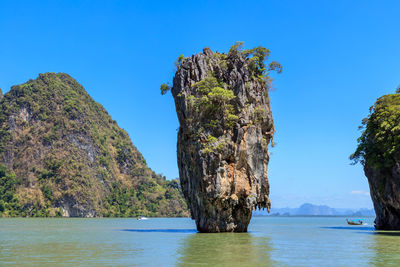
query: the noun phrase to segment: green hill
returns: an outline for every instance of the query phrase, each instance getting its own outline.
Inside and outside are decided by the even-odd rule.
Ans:
[[[141,154],[132,143],[127,133],[119,127],[103,107],[92,99],[81,85],[68,75],[63,73],[44,73],[36,79],[14,87],[0,99],[0,165],[0,215],[5,216],[18,216],[121,217],[144,215],[149,216],[188,216],[187,207],[180,193],[178,181],[170,181],[152,171]]]

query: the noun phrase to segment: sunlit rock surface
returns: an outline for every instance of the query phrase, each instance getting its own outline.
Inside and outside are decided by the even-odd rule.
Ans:
[[[246,232],[252,215],[252,210],[259,208],[265,208],[270,209],[269,186],[267,175],[267,168],[269,160],[268,146],[274,135],[274,125],[268,97],[268,80],[255,76],[249,66],[250,60],[240,52],[227,54],[213,53],[209,48],[205,48],[202,53],[186,58],[179,63],[173,81],[172,91],[180,124],[178,135],[177,153],[181,187],[199,231],[204,232]]]

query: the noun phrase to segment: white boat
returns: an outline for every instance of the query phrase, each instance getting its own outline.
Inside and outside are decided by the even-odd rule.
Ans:
[[[137,220],[148,220],[148,218],[143,216],[139,216],[138,215]]]

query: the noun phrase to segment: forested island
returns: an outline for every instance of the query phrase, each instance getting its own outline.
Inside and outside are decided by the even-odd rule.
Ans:
[[[39,217],[134,217],[139,215],[150,216],[188,216],[188,210],[179,188],[179,180],[170,181],[150,169],[142,155],[132,143],[126,131],[120,128],[103,107],[92,99],[81,85],[66,73],[44,73],[34,80],[15,86],[0,99],[0,216],[7,217],[22,216]]]

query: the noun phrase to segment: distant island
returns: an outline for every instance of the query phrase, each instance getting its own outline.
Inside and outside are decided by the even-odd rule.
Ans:
[[[271,212],[269,213],[265,210],[261,210],[253,211],[253,216],[369,216],[375,216],[375,213],[373,209],[347,209],[339,208],[341,209],[334,208],[324,205],[316,205],[308,203],[303,203],[300,207],[296,208],[271,208]]]

